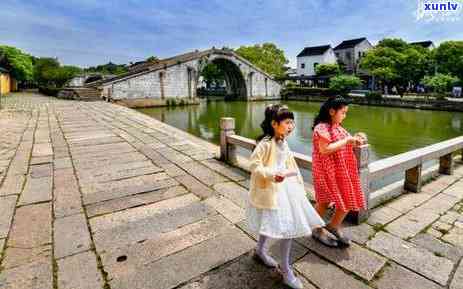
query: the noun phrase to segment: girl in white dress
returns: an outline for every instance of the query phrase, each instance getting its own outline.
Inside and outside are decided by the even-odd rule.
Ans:
[[[292,239],[310,235],[313,229],[319,230],[322,236],[327,236],[323,228],[325,224],[309,202],[306,196],[302,178],[293,155],[288,146],[286,139],[294,128],[294,115],[286,106],[278,105],[269,105],[265,111],[265,119],[261,125],[264,134],[258,138],[258,143],[250,158],[251,177],[247,215],[249,229],[259,234],[259,238],[256,250],[256,256],[266,265],[270,267],[277,267],[278,263],[267,253],[267,242],[269,238],[281,239],[281,251],[282,261],[279,265],[285,284],[293,288],[302,288],[302,283],[294,274],[290,266],[290,251]],[[331,239],[324,240],[333,246],[337,245],[335,240]]]

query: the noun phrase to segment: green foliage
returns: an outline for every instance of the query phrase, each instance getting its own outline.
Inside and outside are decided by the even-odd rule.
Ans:
[[[9,69],[12,76],[18,81],[31,81],[33,78],[33,65],[31,56],[22,52],[21,50],[14,47],[8,46],[0,45],[0,65],[4,66]]]
[[[341,73],[341,69],[338,63],[334,64],[323,64],[317,65],[315,69],[316,75],[320,76],[333,75],[337,75]]]
[[[368,70],[370,74],[376,77],[385,84],[395,85],[399,87],[406,87],[409,83],[416,84],[427,74],[431,73],[433,69],[433,65],[432,52],[419,46],[411,45],[400,39],[383,39],[376,47],[368,51],[362,59],[360,64],[361,68]]]
[[[329,87],[331,90],[343,95],[347,95],[350,90],[354,89],[359,88],[362,84],[361,80],[357,77],[352,75],[339,75],[331,78]]]
[[[450,74],[457,77],[463,81],[463,41],[448,41],[440,44],[438,48],[436,48],[434,52],[434,56],[439,73],[440,72],[444,74]]]
[[[278,48],[275,44],[271,43],[263,43],[262,45],[258,44],[251,46],[242,46],[235,50],[235,52],[258,67],[274,77],[283,77],[285,74],[286,68],[285,64],[289,63],[284,54],[284,51]]]
[[[383,97],[381,92],[379,91],[370,91],[372,92],[367,92],[365,95],[365,97],[369,100],[382,100]]]
[[[158,62],[159,60],[160,59],[154,56],[151,56],[147,58],[146,61],[151,62]]]
[[[455,77],[448,74],[443,74],[439,73],[434,76],[425,76],[422,81],[423,84],[433,90],[433,92],[440,93],[444,93],[450,91],[452,87],[458,80],[459,79]]]
[[[57,59],[53,58],[37,58],[35,60],[34,71],[35,79],[39,87],[55,87],[59,88],[64,86],[67,82],[77,75],[83,71],[79,67],[71,66],[61,66]]]
[[[109,62],[109,63],[101,65],[89,67],[89,68],[84,69],[84,72],[95,73],[100,73],[106,75],[117,75],[122,74],[128,72],[128,67],[124,64],[115,64],[111,62]]]
[[[210,63],[201,71],[201,75],[206,83],[207,88],[211,88],[212,84],[217,84],[215,85],[222,83],[224,80],[224,73],[220,70],[219,66],[213,63]]]

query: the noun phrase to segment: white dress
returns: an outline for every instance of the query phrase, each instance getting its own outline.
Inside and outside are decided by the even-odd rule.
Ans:
[[[303,185],[299,183],[297,177],[288,177],[278,185],[279,190],[277,193],[277,208],[271,209],[257,209],[251,205],[248,197],[248,204],[246,212],[249,229],[257,233],[271,238],[282,239],[287,239],[298,238],[304,236],[311,235],[313,228],[324,226],[325,223],[315,210],[307,198],[305,192]],[[277,142],[276,159],[274,170],[276,172],[286,169],[285,162],[289,152],[289,148],[286,141]]]

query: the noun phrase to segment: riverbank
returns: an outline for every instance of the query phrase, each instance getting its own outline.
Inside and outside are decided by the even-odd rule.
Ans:
[[[391,107],[416,109],[440,111],[459,112],[463,112],[463,102],[450,100],[440,100],[420,99],[383,97],[379,99],[374,99],[361,96],[349,96],[353,104],[363,105],[368,106]],[[284,100],[308,101],[311,102],[324,102],[327,98],[327,96],[313,95],[285,95]]]

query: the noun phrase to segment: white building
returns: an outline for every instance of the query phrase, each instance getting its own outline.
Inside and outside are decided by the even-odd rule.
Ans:
[[[335,64],[337,61],[333,50],[330,45],[322,45],[324,46],[305,47],[297,56],[297,74],[300,76],[311,76],[315,75],[315,67],[320,64]]]
[[[363,38],[353,39],[344,41],[334,48],[334,52],[339,64],[344,65],[344,66],[347,73],[356,74],[364,74],[367,72],[359,70],[359,65],[362,57],[365,56],[366,52],[373,47],[369,41],[364,37]]]

